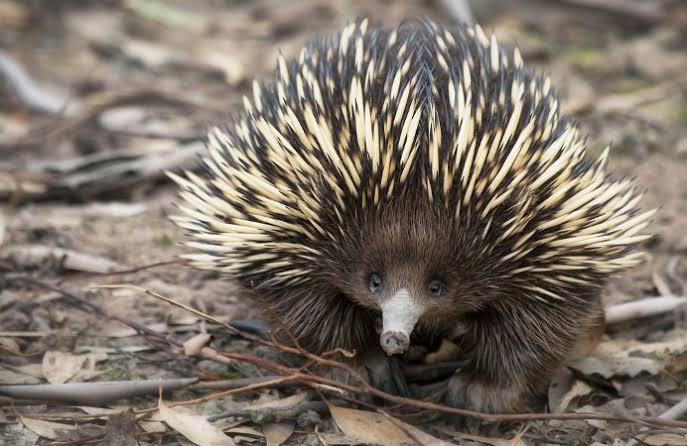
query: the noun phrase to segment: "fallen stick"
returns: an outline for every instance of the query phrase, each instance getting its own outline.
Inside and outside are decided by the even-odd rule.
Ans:
[[[672,311],[687,304],[687,297],[668,296],[658,297],[646,298],[622,304],[609,306],[605,308],[606,323],[610,324],[624,322],[630,320],[651,316]]]
[[[7,83],[21,103],[34,110],[52,114],[62,113],[66,115],[73,115],[78,109],[78,105],[70,102],[68,98],[57,97],[47,92],[35,82],[21,65],[10,57],[6,52],[0,50],[0,77],[4,77]]]
[[[0,395],[16,398],[42,400],[67,404],[99,406],[121,399],[152,394],[157,394],[161,380],[145,380],[143,381],[112,381],[58,384],[14,385],[0,385]],[[175,390],[186,387],[197,382],[198,378],[185,378],[183,379],[172,379],[164,380],[164,386],[166,390]]]

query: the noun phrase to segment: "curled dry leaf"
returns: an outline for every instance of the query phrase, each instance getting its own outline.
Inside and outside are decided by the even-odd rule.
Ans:
[[[201,333],[188,340],[183,343],[184,354],[188,356],[196,356],[200,354],[202,350],[207,344],[211,340],[211,335],[206,333]]]
[[[200,446],[234,446],[233,440],[222,432],[219,428],[213,425],[202,416],[193,412],[186,408],[182,407],[170,407],[166,405],[160,396],[158,407],[159,412],[163,421],[173,429],[180,433],[190,441]]]
[[[328,407],[333,418],[336,424],[347,436],[364,443],[379,444],[386,446],[400,446],[403,444],[413,444],[412,440],[404,431],[383,415],[378,413],[334,406],[329,403]]]

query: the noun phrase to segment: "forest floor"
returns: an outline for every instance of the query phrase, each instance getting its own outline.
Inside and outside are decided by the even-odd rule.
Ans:
[[[546,419],[540,414],[513,422],[482,422],[468,431],[443,422],[435,409],[395,403],[354,404],[356,395],[297,376],[265,384],[264,380],[294,373],[292,356],[238,335],[219,323],[256,317],[254,310],[236,298],[228,281],[178,262],[183,235],[167,218],[175,212],[176,189],[163,172],[194,167],[208,124],[225,122],[255,79],[270,78],[278,50],[293,58],[308,39],[334,31],[358,16],[389,27],[403,18],[425,16],[447,23],[456,19],[446,1],[293,0],[166,2],[154,0],[104,1],[0,0],[0,444],[38,445],[222,444],[437,444],[687,444],[687,423],[679,407],[659,421],[658,417],[687,397],[687,152],[687,3],[678,1],[473,1],[473,12],[483,27],[507,46],[519,45],[525,62],[548,73],[559,92],[564,113],[573,115],[588,136],[589,151],[595,155],[611,142],[610,169],[633,178],[646,193],[640,206],[660,209],[651,224],[645,264],[612,280],[603,294],[606,306],[652,298],[683,304],[661,314],[611,323],[594,355],[566,369],[549,387],[548,412],[602,414],[595,419]],[[158,381],[164,380],[164,402],[159,402]],[[415,387],[441,388],[441,383],[416,383]],[[30,82],[13,70],[19,66]]]

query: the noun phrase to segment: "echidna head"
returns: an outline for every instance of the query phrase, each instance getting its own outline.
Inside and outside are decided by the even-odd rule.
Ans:
[[[404,352],[410,343],[410,336],[417,322],[423,320],[432,324],[455,317],[460,313],[479,306],[480,296],[470,292],[472,279],[461,258],[456,242],[460,237],[451,219],[436,210],[424,210],[422,205],[410,199],[401,198],[402,206],[394,206],[363,225],[357,250],[350,259],[351,267],[342,269],[347,276],[344,291],[351,299],[364,306],[381,312],[383,324],[380,343],[385,352],[390,355]]]

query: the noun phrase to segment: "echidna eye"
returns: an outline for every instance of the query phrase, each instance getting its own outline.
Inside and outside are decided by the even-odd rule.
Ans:
[[[383,288],[383,284],[382,277],[377,273],[372,273],[369,278],[369,289],[371,293],[376,293],[380,292]]]
[[[427,287],[427,292],[431,295],[435,297],[439,296],[443,293],[445,289],[445,285],[441,280],[437,279],[432,279],[429,283]]]

